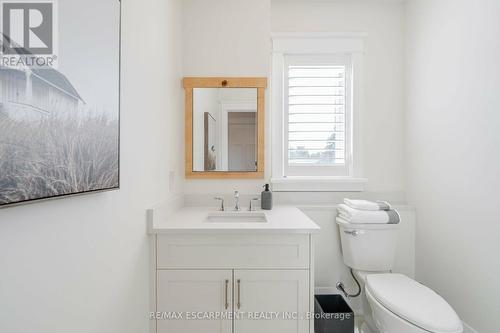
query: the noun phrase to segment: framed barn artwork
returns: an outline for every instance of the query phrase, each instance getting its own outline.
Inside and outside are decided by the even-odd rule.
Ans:
[[[118,189],[120,184],[119,158],[120,80],[120,25],[121,5],[119,0],[38,0],[34,1],[0,0],[0,207],[46,199],[93,192]]]

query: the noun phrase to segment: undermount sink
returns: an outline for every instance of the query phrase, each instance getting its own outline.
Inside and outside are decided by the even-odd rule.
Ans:
[[[213,213],[209,213],[206,218],[205,222],[220,223],[266,223],[267,221],[266,215],[262,212],[215,212]]]

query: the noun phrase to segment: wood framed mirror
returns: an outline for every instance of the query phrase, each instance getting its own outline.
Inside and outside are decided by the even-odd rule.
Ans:
[[[267,78],[259,77],[186,77],[182,80],[185,91],[185,174],[186,178],[214,179],[231,178],[264,178],[265,122],[265,91],[267,87]]]

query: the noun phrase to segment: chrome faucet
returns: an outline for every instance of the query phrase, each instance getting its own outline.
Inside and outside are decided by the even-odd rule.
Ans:
[[[224,200],[224,199],[220,197],[216,197],[213,199],[220,201],[220,206],[219,211],[225,211]]]
[[[238,191],[234,191],[235,206],[234,209],[236,211],[240,211],[241,209],[239,203],[239,193]]]

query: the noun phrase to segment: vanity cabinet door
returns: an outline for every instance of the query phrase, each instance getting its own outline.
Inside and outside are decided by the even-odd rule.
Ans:
[[[231,317],[226,315],[225,319],[211,319],[203,316],[214,314],[219,314],[232,311],[232,270],[157,270],[157,333],[231,333],[232,329]],[[173,317],[168,320],[168,316]]]
[[[233,295],[235,315],[234,328],[234,333],[302,333],[309,332],[309,320],[304,318],[309,310],[309,272],[305,270],[234,270],[234,297]]]

